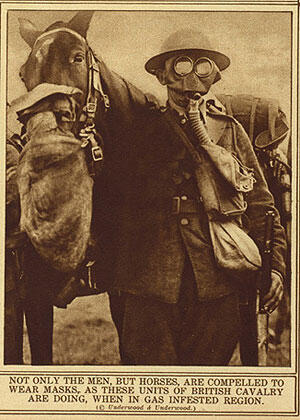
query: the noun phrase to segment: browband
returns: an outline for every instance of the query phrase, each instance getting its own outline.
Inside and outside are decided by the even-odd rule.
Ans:
[[[44,37],[61,31],[70,33],[75,36],[82,41],[86,43],[86,39],[84,38],[79,34],[71,29],[63,27],[59,28],[57,28],[43,33],[39,36],[36,38],[33,48],[37,42]]]

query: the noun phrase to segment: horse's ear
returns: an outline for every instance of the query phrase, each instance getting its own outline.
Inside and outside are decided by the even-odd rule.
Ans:
[[[80,11],[68,22],[68,27],[74,30],[79,33],[79,34],[85,38],[86,38],[87,32],[91,19],[93,15],[94,11]]]
[[[22,18],[19,18],[19,28],[20,34],[21,36],[28,45],[32,48],[35,42],[38,37],[42,32],[37,30],[35,26],[30,20]]]

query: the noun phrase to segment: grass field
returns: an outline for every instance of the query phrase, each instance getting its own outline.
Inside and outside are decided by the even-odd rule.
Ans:
[[[53,363],[60,365],[113,365],[119,363],[118,342],[117,334],[115,328],[111,319],[107,295],[106,294],[78,298],[69,305],[67,309],[61,309],[55,308],[54,312]],[[24,357],[25,363],[30,363],[30,354],[27,337],[25,331],[25,342]]]
[[[66,310],[55,308],[54,317],[54,353],[53,362],[57,365],[116,365],[120,363],[117,334],[111,318],[109,309],[108,298],[106,294],[78,298],[70,304]],[[287,328],[282,335],[281,345],[271,345],[268,358],[268,364],[272,366],[289,366],[290,360],[290,346],[289,331]],[[24,331],[25,344],[24,353],[24,357],[25,363],[30,364],[30,354],[26,332]],[[238,349],[236,349],[231,361],[230,365],[240,365]],[[271,327],[274,320],[275,314],[271,320]]]

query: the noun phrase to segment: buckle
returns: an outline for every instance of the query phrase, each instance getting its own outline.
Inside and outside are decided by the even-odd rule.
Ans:
[[[95,146],[91,148],[91,150],[92,156],[94,161],[99,161],[103,160],[103,152],[100,146]]]
[[[172,214],[179,214],[180,212],[180,208],[181,198],[178,196],[176,196],[172,198]]]
[[[104,106],[106,110],[109,108],[110,108],[110,103],[108,95],[104,94],[103,94],[102,98],[103,97]]]
[[[94,113],[92,114],[96,113],[97,104],[92,102],[88,102],[85,107],[84,110],[88,113]]]

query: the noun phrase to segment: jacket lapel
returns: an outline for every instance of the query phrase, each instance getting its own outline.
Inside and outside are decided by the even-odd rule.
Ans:
[[[227,119],[223,117],[220,118],[221,114],[219,115],[208,111],[207,116],[207,122],[206,126],[208,133],[209,136],[213,143],[217,144],[224,133],[224,131],[227,125]]]

